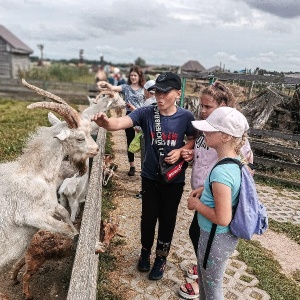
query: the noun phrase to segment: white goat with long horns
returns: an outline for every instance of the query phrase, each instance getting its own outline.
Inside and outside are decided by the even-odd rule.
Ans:
[[[33,235],[40,229],[60,233],[73,238],[78,233],[70,219],[69,213],[57,202],[56,187],[58,173],[63,159],[67,154],[70,161],[83,175],[86,170],[86,159],[96,155],[100,149],[90,135],[90,121],[81,117],[79,113],[59,97],[41,89],[29,84],[23,78],[22,83],[35,92],[56,102],[39,102],[28,105],[28,109],[39,108],[44,108],[54,111],[64,118],[65,122],[61,122],[51,127],[40,127],[35,134],[29,140],[23,154],[19,158],[12,162],[0,164],[0,268],[23,255]]]

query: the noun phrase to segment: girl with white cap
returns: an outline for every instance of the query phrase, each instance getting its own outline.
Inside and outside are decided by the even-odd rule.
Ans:
[[[199,198],[204,188],[204,183],[206,178],[210,171],[217,161],[218,158],[216,150],[207,146],[203,135],[201,131],[195,142],[194,150],[182,150],[182,157],[187,161],[193,161],[191,181],[192,190],[190,196]],[[199,118],[203,120],[206,119],[216,108],[224,106],[235,107],[235,98],[229,88],[219,81],[213,82],[213,84],[202,89],[200,95],[200,113]],[[199,295],[198,283],[195,281],[184,284],[180,288],[179,293],[183,298],[190,299],[196,299]],[[196,210],[189,229],[189,235],[193,245],[196,257],[197,255],[198,244],[200,232],[197,217],[197,212]],[[241,153],[244,159],[253,164],[253,155],[248,140],[246,142],[241,149]],[[198,276],[197,265],[194,265],[187,271],[187,275],[190,279],[197,280]]]
[[[234,251],[238,242],[238,238],[231,233],[229,229],[229,224],[232,218],[232,207],[237,204],[241,181],[241,173],[238,164],[223,164],[215,167],[205,181],[203,191],[200,198],[190,196],[188,199],[188,209],[197,211],[198,222],[200,229],[200,234],[198,246],[197,261],[199,292],[200,299],[204,299],[223,300],[222,283],[227,261]],[[249,128],[248,122],[242,113],[231,107],[219,107],[208,116],[206,120],[196,121],[191,121],[194,127],[202,131],[205,137],[205,142],[207,146],[216,150],[219,161],[227,157],[241,159],[240,154],[240,150],[246,139],[246,132]],[[203,268],[203,263],[210,232],[213,223],[218,225],[214,239],[210,251],[206,269]]]

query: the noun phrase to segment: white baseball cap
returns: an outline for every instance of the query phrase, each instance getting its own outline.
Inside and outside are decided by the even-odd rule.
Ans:
[[[249,129],[249,125],[244,115],[240,112],[234,108],[225,106],[223,106],[216,109],[208,116],[206,120],[196,121],[192,121],[192,125],[197,129],[202,131],[211,132],[215,132],[219,131],[230,135],[234,137],[242,137],[245,132]]]
[[[146,89],[147,90],[155,84],[155,80],[148,80],[144,85],[144,89]]]

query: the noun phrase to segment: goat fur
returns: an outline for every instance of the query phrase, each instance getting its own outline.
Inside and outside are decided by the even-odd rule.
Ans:
[[[23,257],[16,262],[12,269],[12,273],[11,278],[14,284],[19,283],[18,279],[18,275],[22,267],[25,265],[25,270],[22,281],[23,287],[23,291],[26,300],[33,298],[30,291],[30,280],[33,275],[37,273],[47,260],[58,260],[62,258],[71,256],[75,254],[77,244],[72,239],[57,233],[52,233],[48,231],[40,230],[34,235],[26,252],[24,257]],[[97,243],[95,247],[95,253],[102,253],[106,250],[110,243],[110,242],[117,232],[119,225],[110,222],[106,221],[101,221],[100,238],[100,242]]]
[[[70,128],[66,122],[61,122],[51,127],[40,127],[36,132],[28,141],[23,153],[19,158],[14,161],[0,164],[0,269],[13,260],[18,258],[23,254],[29,243],[33,235],[40,229],[47,230],[60,233],[70,237],[78,234],[70,219],[69,212],[57,202],[56,188],[59,170],[64,157],[68,155],[72,165],[76,166],[80,174],[84,174],[86,170],[86,159],[97,154],[99,150],[98,146],[93,140],[90,134],[90,120],[76,119],[76,127]],[[64,107],[68,104],[60,104]]]

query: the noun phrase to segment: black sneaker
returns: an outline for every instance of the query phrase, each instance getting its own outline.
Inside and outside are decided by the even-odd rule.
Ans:
[[[166,264],[166,257],[158,256],[157,256],[155,260],[154,264],[151,271],[149,275],[149,279],[152,280],[160,280],[163,276]]]
[[[142,199],[142,191],[139,192],[139,193],[135,195],[135,198],[138,199]]]
[[[130,167],[130,169],[128,173],[128,176],[134,176],[135,174],[135,167]]]
[[[147,249],[142,248],[140,257],[138,263],[138,270],[141,272],[148,272],[150,269],[150,251],[146,250]]]

